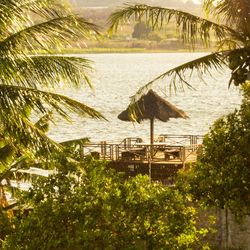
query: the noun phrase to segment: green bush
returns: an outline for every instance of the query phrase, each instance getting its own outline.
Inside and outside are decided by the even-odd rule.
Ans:
[[[250,214],[250,170],[249,166],[250,158],[250,90],[250,83],[244,85],[244,98],[240,109],[228,115],[217,120],[214,124],[205,138],[203,152],[197,163],[188,174],[189,188],[195,199],[200,201],[207,206],[215,206],[221,208],[229,208],[236,215],[243,215]]]
[[[16,231],[7,237],[4,243],[4,249],[186,249],[203,248],[200,244],[200,238],[207,230],[196,230],[196,210],[188,204],[188,199],[176,190],[166,187],[159,183],[151,183],[146,175],[125,180],[123,176],[106,169],[105,163],[91,160],[84,164],[84,172],[77,177],[65,172],[50,177],[46,180],[40,180],[28,194],[28,199],[34,209],[28,216],[16,221]]]

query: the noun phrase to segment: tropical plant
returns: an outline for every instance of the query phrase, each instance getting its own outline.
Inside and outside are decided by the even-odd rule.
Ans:
[[[46,91],[51,88],[58,87],[63,83],[75,87],[81,86],[84,82],[91,87],[88,75],[91,69],[91,62],[84,58],[79,58],[68,56],[59,55],[63,47],[68,46],[80,39],[96,38],[98,35],[98,27],[83,18],[73,14],[68,6],[57,0],[1,0],[0,7],[0,25],[1,29],[0,42],[0,132],[5,142],[15,148],[21,148],[32,153],[36,152],[42,148],[47,154],[56,149],[61,147],[51,140],[43,133],[41,129],[34,125],[34,121],[31,117],[38,117],[45,114],[50,110],[68,119],[70,112],[74,112],[80,115],[88,115],[94,118],[101,118],[102,116],[95,110],[81,103],[62,95]],[[32,116],[30,114],[27,110],[32,110]]]
[[[14,221],[15,217],[13,214],[13,208],[18,208],[22,203],[19,199],[19,192],[25,192],[19,189],[19,181],[28,182],[33,185],[34,179],[45,178],[39,175],[26,174],[19,171],[21,169],[25,169],[30,170],[32,167],[46,169],[59,169],[65,173],[69,171],[75,171],[73,172],[81,171],[80,163],[83,159],[81,153],[82,145],[89,142],[88,138],[82,138],[59,143],[62,148],[60,151],[53,151],[50,157],[39,157],[39,155],[46,155],[46,151],[40,149],[34,156],[29,154],[26,150],[21,150],[9,144],[3,138],[0,142],[0,219],[0,249],[2,246],[2,242],[6,235],[10,234],[14,229]],[[35,127],[39,128],[44,133],[48,131],[52,113],[50,112],[41,118],[35,123]],[[11,195],[11,201],[7,199],[7,195]],[[12,183],[14,179],[17,186]]]
[[[46,155],[46,150],[40,149],[34,156],[25,150],[19,150],[15,147],[10,144],[6,141],[2,139],[0,142],[0,186],[1,190],[0,195],[0,207],[9,207],[5,199],[5,187],[9,189],[13,189],[10,183],[10,179],[14,179],[16,178],[12,175],[17,172],[21,169],[26,169],[32,167],[40,168],[45,169],[54,169],[60,166],[63,168],[64,163],[67,172],[66,166],[71,166],[71,169],[76,169],[76,165],[82,160],[81,150],[83,145],[89,142],[88,138],[84,138],[61,142],[59,145],[63,148],[59,151],[55,151],[51,153],[51,157],[39,157],[39,155]],[[49,127],[49,123],[52,115],[51,111],[38,120],[38,121],[33,125],[44,133],[48,131]]]
[[[229,208],[235,215],[250,215],[250,196],[249,192],[250,188],[250,171],[249,167],[250,157],[250,102],[250,83],[244,85],[244,99],[240,109],[217,120],[211,128],[209,132],[205,137],[203,143],[204,145],[202,154],[200,155],[196,164],[186,174],[187,179],[186,182],[181,182],[187,184],[186,186],[193,195],[194,199],[209,207]]]
[[[122,176],[108,169],[104,162],[88,159],[82,163],[83,170],[78,178],[71,172],[65,172],[65,165],[57,175],[52,175],[47,179],[39,181],[28,194],[25,199],[33,209],[28,215],[17,218],[14,232],[9,234],[4,242],[4,249],[174,249],[204,249],[206,244],[200,241],[207,232],[207,229],[198,229],[196,223],[196,213],[195,208],[188,204],[188,197],[175,190],[158,183],[151,183],[147,176],[139,176],[127,180]]]
[[[13,201],[9,205],[9,201],[6,197],[6,193],[14,195],[15,189],[11,183],[11,179],[13,179],[13,173],[17,171],[22,168],[30,167],[34,165],[34,160],[27,150],[23,150],[19,147],[16,147],[4,139],[4,134],[0,141],[0,200],[0,215],[2,222],[2,229],[0,233],[0,242],[5,236],[5,232],[8,232],[11,227],[11,218],[13,206],[17,205],[17,201]],[[35,127],[36,127],[44,133],[48,131],[48,124],[51,116],[51,112],[45,115],[35,123]],[[8,192],[5,191],[8,190]],[[1,248],[1,242],[0,245]]]
[[[229,86],[232,82],[236,85],[244,83],[246,79],[250,77],[250,4],[249,0],[203,0],[203,9],[207,15],[208,19],[190,14],[183,11],[159,7],[153,7],[146,5],[128,5],[121,9],[114,12],[110,17],[110,32],[116,31],[119,25],[129,22],[132,19],[144,22],[153,29],[164,28],[171,20],[175,21],[177,28],[184,43],[190,43],[194,49],[197,41],[201,40],[208,47],[212,39],[216,39],[218,43],[218,51],[193,60],[171,69],[165,72],[151,81],[141,88],[138,91],[132,98],[132,104],[153,85],[153,83],[160,79],[167,77],[171,77],[170,87],[176,90],[179,86],[182,90],[186,86],[192,88],[188,77],[192,75],[193,71],[197,71],[200,78],[206,73],[212,74],[213,70],[220,71],[228,66],[232,73],[229,82]],[[211,14],[214,16],[210,21],[209,17]]]

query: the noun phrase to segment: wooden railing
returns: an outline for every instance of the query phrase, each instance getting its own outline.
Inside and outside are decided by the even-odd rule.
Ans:
[[[171,136],[164,136],[164,141],[156,142],[152,146],[151,144],[143,143],[140,138],[128,138],[124,139],[121,143],[117,144],[113,143],[108,143],[105,141],[98,143],[91,143],[83,146],[83,157],[91,155],[99,159],[114,161],[120,161],[118,160],[129,161],[152,161],[156,162],[167,161],[179,161],[184,162],[192,158],[196,159],[197,151],[201,148],[201,144],[195,144],[198,140],[198,136],[196,139],[192,136]],[[189,145],[177,145],[176,141],[173,145],[167,143],[169,138],[189,140]]]
[[[161,136],[160,134],[156,140],[156,142],[163,142],[169,144],[174,144],[191,145],[202,144],[204,136],[200,135],[175,135],[161,134]]]

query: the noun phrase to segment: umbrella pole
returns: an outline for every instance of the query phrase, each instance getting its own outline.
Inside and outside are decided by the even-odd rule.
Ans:
[[[149,177],[151,183],[152,167],[151,162],[153,158],[153,152],[154,136],[154,118],[151,118],[150,121],[150,147],[149,162]]]
[[[154,137],[154,118],[151,118],[150,121],[150,144],[151,144],[150,148],[151,160],[153,157],[153,151]]]

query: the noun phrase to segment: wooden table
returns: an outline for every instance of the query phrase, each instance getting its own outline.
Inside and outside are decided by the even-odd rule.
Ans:
[[[171,158],[174,159],[180,159],[180,153],[181,153],[180,149],[168,149],[164,151],[165,159],[166,160],[170,160]]]
[[[124,160],[136,160],[138,158],[140,159],[145,158],[146,154],[146,148],[134,148],[136,149],[132,149],[125,151],[121,152],[121,158]]]

